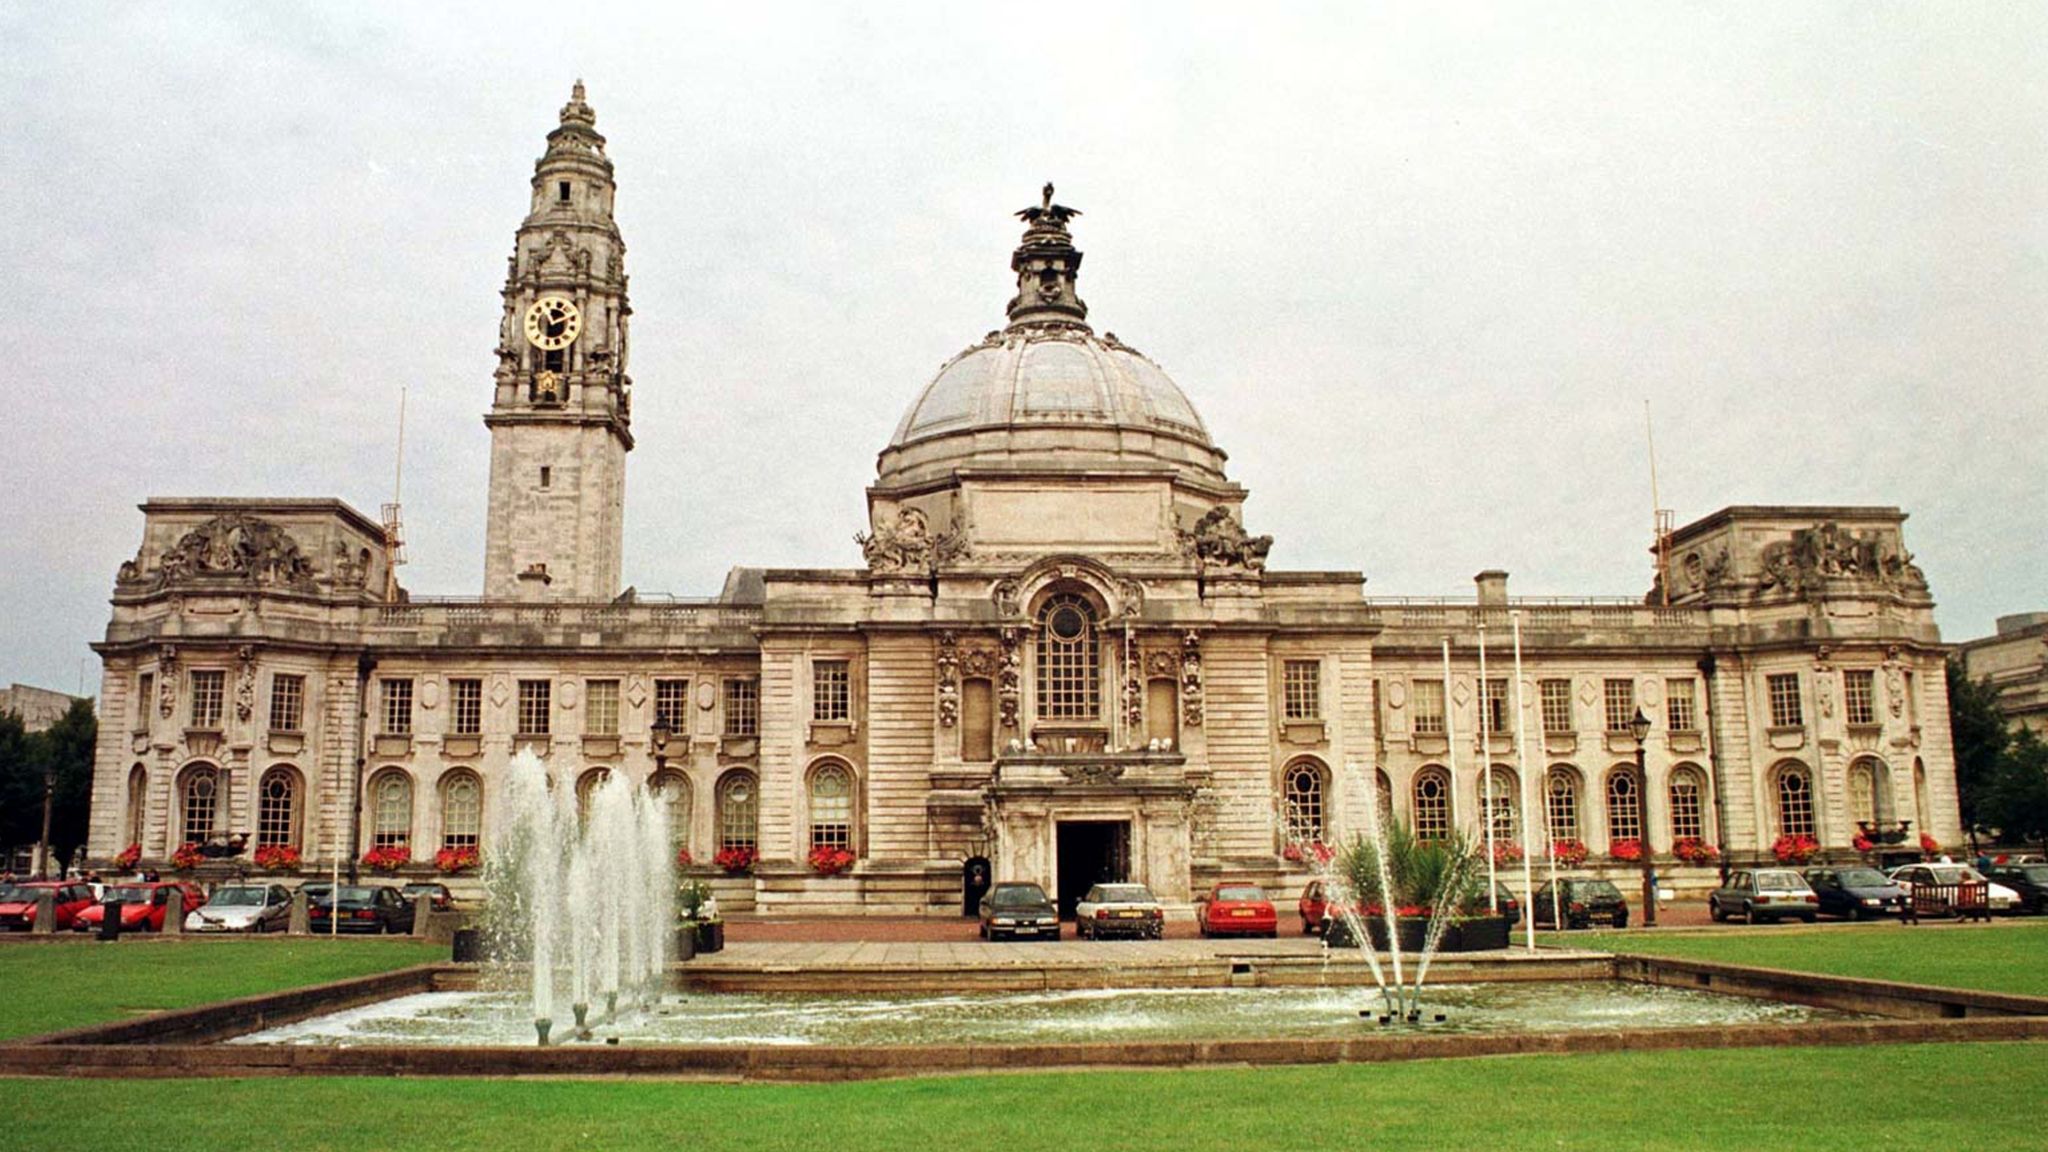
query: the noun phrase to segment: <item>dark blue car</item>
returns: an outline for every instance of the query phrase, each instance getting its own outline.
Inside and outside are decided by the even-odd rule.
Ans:
[[[1803,875],[1819,899],[1818,908],[1821,914],[1853,919],[1899,914],[1907,898],[1905,890],[1873,868],[1851,866],[1839,868],[1818,867],[1806,869]]]

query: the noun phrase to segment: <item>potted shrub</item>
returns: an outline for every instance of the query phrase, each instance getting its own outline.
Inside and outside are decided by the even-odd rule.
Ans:
[[[687,960],[699,952],[716,952],[723,948],[723,922],[718,913],[716,900],[709,883],[691,878],[678,885],[678,909],[677,955],[679,960]]]
[[[1439,840],[1421,840],[1405,822],[1389,820],[1381,829],[1378,841],[1358,836],[1337,855],[1337,875],[1357,898],[1366,933],[1376,949],[1398,946],[1403,952],[1423,952],[1433,931],[1440,951],[1506,946],[1506,918],[1484,914],[1474,899],[1484,886],[1484,846],[1455,832]],[[1386,911],[1391,906],[1395,919],[1390,938]],[[1481,929],[1481,921],[1498,921]],[[1468,942],[1466,928],[1474,929]]]

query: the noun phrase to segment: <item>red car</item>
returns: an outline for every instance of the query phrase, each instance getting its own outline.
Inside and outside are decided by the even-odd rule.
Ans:
[[[58,881],[29,881],[10,884],[0,884],[0,931],[30,931],[34,926],[38,900],[42,891],[54,891],[55,925],[56,930],[70,929],[79,913],[94,904],[90,887],[82,882]]]
[[[196,886],[183,882],[164,882],[109,885],[103,890],[102,902],[83,909],[72,923],[75,931],[97,931],[104,918],[105,902],[122,901],[121,930],[162,932],[168,905],[176,899],[180,905],[176,913],[182,926],[185,916],[205,904],[205,898]]]
[[[1253,935],[1269,937],[1277,937],[1277,916],[1274,906],[1257,885],[1238,882],[1227,882],[1217,885],[1202,901],[1198,916],[1201,934],[1205,937],[1220,935]]]
[[[1325,917],[1329,914],[1329,905],[1323,881],[1317,880],[1311,882],[1305,887],[1297,905],[1302,924],[1302,932],[1306,935],[1317,935],[1323,930]]]

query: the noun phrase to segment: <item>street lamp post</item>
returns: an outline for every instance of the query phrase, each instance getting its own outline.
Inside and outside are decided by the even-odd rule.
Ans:
[[[669,726],[661,721],[657,721],[652,725],[650,735],[656,774],[657,778],[665,768],[667,756],[666,749],[670,736]]]
[[[1649,823],[1649,792],[1646,765],[1646,742],[1653,723],[1638,707],[1629,727],[1635,741],[1636,786],[1638,791],[1639,855],[1643,909],[1642,926],[1656,927],[1656,908]]]

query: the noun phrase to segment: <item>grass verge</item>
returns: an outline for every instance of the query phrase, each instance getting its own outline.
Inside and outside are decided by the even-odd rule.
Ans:
[[[23,943],[0,946],[0,1040],[125,1018],[129,1016],[371,974],[448,957],[448,947],[404,940],[352,939],[328,940],[276,936],[234,939],[152,940],[107,943],[85,940],[61,943]]]

